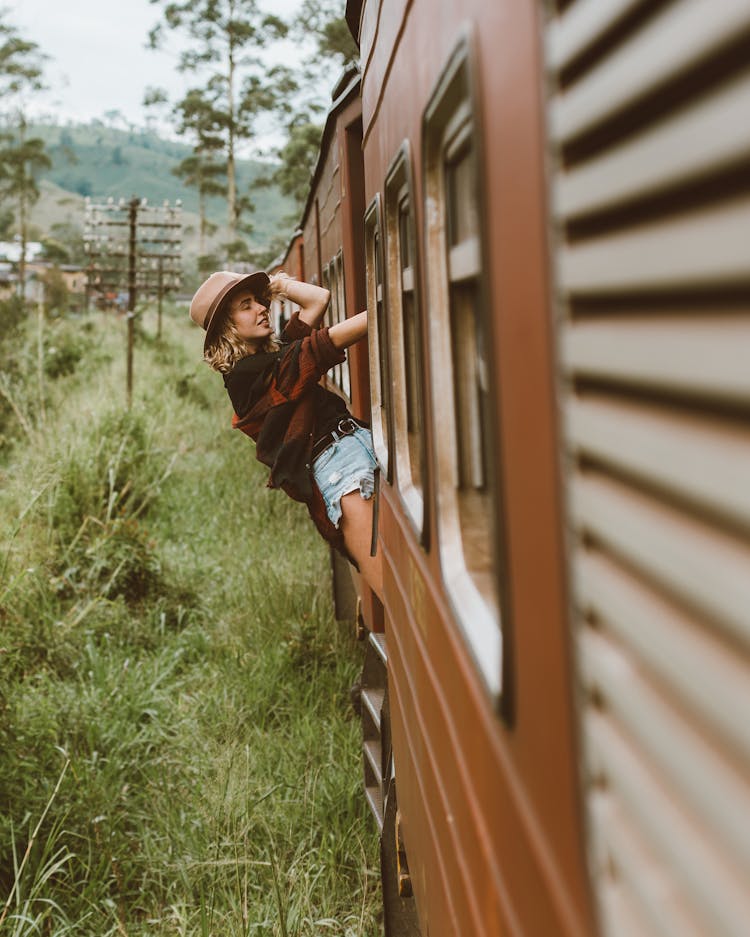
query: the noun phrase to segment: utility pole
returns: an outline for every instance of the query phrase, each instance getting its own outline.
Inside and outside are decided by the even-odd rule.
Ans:
[[[158,301],[157,324],[157,339],[161,339],[162,325],[162,312],[163,290],[163,257],[158,257],[158,282],[157,291]]]
[[[128,266],[128,294],[127,317],[127,406],[129,410],[132,402],[134,326],[136,299],[137,221],[137,216],[140,200],[134,197],[130,200],[128,217],[129,229]]]
[[[127,316],[126,383],[127,407],[131,406],[133,389],[133,365],[136,305],[139,297],[156,296],[158,301],[157,337],[161,336],[163,295],[179,287],[181,276],[181,201],[176,201],[172,207],[166,199],[161,206],[150,206],[145,198],[120,199],[117,203],[111,197],[105,202],[93,203],[87,198],[84,239],[89,261],[87,267],[87,299],[93,293],[103,297],[106,303],[113,293],[127,289]]]

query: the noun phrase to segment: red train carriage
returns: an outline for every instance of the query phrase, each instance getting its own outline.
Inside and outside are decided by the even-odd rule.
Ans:
[[[748,918],[748,743],[739,715],[748,706],[748,395],[750,259],[742,246],[748,226],[747,132],[750,11],[745,4],[560,3],[560,9],[516,2],[446,4],[367,0],[347,7],[361,50],[368,287],[374,432],[384,474],[379,535],[387,566],[384,602],[391,723],[403,836],[423,934],[742,933]]]
[[[361,619],[369,634],[362,689],[363,761],[367,796],[381,829],[386,933],[427,937],[744,935],[750,915],[749,771],[750,651],[750,292],[748,143],[750,11],[745,1],[566,0],[545,5],[526,0],[349,0],[346,17],[361,49],[361,77],[348,73],[335,92],[301,229],[283,266],[332,289],[331,320],[369,308],[369,362],[361,348],[332,378],[359,416],[370,418],[381,471],[378,536],[386,567],[382,603],[361,589]]]
[[[380,544],[386,563],[384,609],[390,719],[402,837],[423,935],[583,934],[592,932],[582,841],[571,686],[567,670],[568,640],[556,448],[555,386],[548,298],[539,24],[532,5],[474,0],[459,4],[384,2],[350,3],[347,13],[360,41],[366,200],[365,226],[374,436],[383,476],[380,503]]]

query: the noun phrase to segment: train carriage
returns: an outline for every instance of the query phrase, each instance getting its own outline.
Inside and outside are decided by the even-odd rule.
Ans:
[[[401,830],[422,933],[441,935],[511,933],[523,922],[526,933],[575,935],[591,931],[579,811],[576,746],[567,659],[566,601],[556,451],[556,416],[548,294],[539,24],[532,4],[436,4],[386,1],[348,4],[348,17],[356,26],[362,61],[363,144],[366,194],[365,249],[371,329],[373,432],[384,479],[380,502],[380,544],[385,558],[384,619],[388,661],[389,709]]]
[[[381,834],[386,934],[428,937],[744,935],[750,915],[750,797],[746,719],[750,706],[750,431],[749,91],[750,9],[745,2],[533,0],[348,0],[346,16],[360,49],[360,72],[348,72],[337,85],[300,231],[283,262],[286,269],[331,289],[330,321],[368,308],[369,339],[331,379],[359,417],[370,419],[380,470],[377,536],[386,567],[382,602],[358,582],[358,620],[367,644],[361,691],[365,791]],[[334,565],[337,603],[344,610],[347,572]]]

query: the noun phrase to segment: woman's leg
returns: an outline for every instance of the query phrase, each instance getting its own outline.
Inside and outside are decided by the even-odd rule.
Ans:
[[[347,549],[358,564],[362,575],[370,587],[378,596],[382,597],[382,567],[380,550],[378,550],[375,557],[370,556],[374,499],[363,500],[358,490],[344,495],[340,501],[342,512],[340,526]]]

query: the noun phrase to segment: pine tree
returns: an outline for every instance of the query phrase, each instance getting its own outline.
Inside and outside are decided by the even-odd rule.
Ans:
[[[315,39],[317,49],[312,58],[312,63],[330,70],[332,62],[337,64],[343,69],[350,65],[359,64],[359,51],[344,17],[345,4],[339,0],[304,0],[294,22],[293,31],[300,40],[311,37]]]
[[[287,26],[279,17],[261,12],[255,0],[150,0],[163,8],[163,20],[148,34],[151,48],[158,48],[166,30],[180,31],[190,39],[191,47],[180,55],[179,70],[206,76],[205,90],[212,96],[219,119],[218,133],[223,141],[223,153],[226,163],[229,247],[236,243],[243,201],[238,197],[235,164],[237,147],[241,142],[252,138],[258,115],[275,102],[278,91],[263,76],[263,69],[257,53],[269,40],[286,36]]]
[[[193,89],[187,93],[174,109],[178,120],[178,133],[192,136],[193,152],[179,163],[172,171],[189,186],[197,189],[199,198],[199,257],[206,256],[206,237],[217,227],[208,221],[206,211],[206,199],[212,196],[226,195],[227,187],[220,179],[226,176],[226,163],[216,157],[224,150],[221,135],[222,117],[208,93],[199,89]]]
[[[281,165],[262,182],[266,184],[277,184],[283,194],[294,197],[300,212],[304,206],[318,154],[323,126],[321,118],[326,105],[320,94],[320,88],[325,86],[338,67],[344,70],[358,65],[359,51],[344,18],[344,0],[304,0],[291,26],[291,32],[301,44],[314,40],[315,48],[288,77],[288,92],[281,100],[277,112],[285,124],[287,135],[286,143],[274,152]]]

